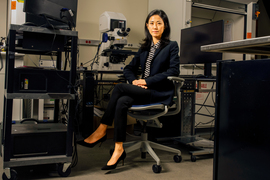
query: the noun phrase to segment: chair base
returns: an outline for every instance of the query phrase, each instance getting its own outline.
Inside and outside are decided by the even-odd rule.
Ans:
[[[128,146],[129,147],[125,148],[126,153],[128,153],[138,149],[141,149],[141,152],[148,152],[157,163],[157,165],[160,165],[160,160],[158,156],[156,154],[152,148],[161,150],[174,153],[177,153],[178,156],[181,156],[181,152],[180,150],[169,147],[156,143],[152,142],[147,140],[147,133],[142,133],[141,137],[141,141],[137,142],[132,142],[124,143],[124,147]]]

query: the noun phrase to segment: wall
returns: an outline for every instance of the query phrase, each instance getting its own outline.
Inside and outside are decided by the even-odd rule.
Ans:
[[[186,10],[186,0],[165,0],[167,1],[161,0],[149,0],[149,3],[148,12],[150,12],[155,9],[162,9],[167,15],[169,19],[171,30],[171,40],[173,41],[177,41],[179,45],[180,43],[180,30],[184,28],[185,28],[184,22],[186,18],[185,16]]]
[[[128,37],[128,43],[139,44],[144,37],[144,24],[148,11],[148,0],[135,0],[137,1],[131,0],[79,0],[78,3],[77,30],[79,34],[79,39],[85,39],[100,40],[101,35],[99,31],[99,18],[102,13],[106,11],[118,12],[123,14],[127,20],[127,25],[131,30],[131,31]],[[92,59],[96,53],[97,47],[89,46],[79,46],[80,56],[79,60],[84,63]]]
[[[7,11],[7,1],[3,0],[1,0],[0,3],[0,37],[5,37],[6,35],[6,27]]]

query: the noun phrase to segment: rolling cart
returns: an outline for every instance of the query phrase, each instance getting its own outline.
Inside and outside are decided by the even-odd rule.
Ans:
[[[17,179],[17,174],[14,168],[26,166],[49,164],[58,164],[58,172],[60,176],[65,177],[71,173],[71,167],[73,148],[73,121],[75,114],[75,94],[74,89],[76,78],[77,44],[78,33],[76,31],[64,30],[58,30],[39,27],[11,24],[7,42],[6,57],[5,85],[4,102],[3,121],[1,125],[1,154],[3,161],[3,169],[2,180],[13,180]],[[22,124],[12,124],[12,111],[13,99],[55,99],[55,110],[54,123]],[[14,68],[14,64],[15,52],[27,54],[46,55],[50,57],[57,56],[56,69],[49,70],[36,67],[28,67]],[[68,118],[67,123],[58,123],[59,99],[68,99]],[[70,71],[61,71],[61,58],[62,52],[71,52]]]

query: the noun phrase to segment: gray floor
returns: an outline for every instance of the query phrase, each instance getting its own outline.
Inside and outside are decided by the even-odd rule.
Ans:
[[[146,159],[141,159],[139,150],[128,154],[123,167],[121,162],[118,165],[116,169],[111,171],[104,171],[100,170],[107,162],[110,157],[109,150],[113,145],[113,141],[110,139],[103,143],[101,147],[88,148],[78,145],[78,163],[72,170],[71,174],[67,178],[59,177],[58,173],[55,170],[55,166],[46,166],[36,167],[33,169],[18,169],[18,175],[20,180],[31,180],[36,179],[41,180],[54,179],[65,180],[63,179],[82,180],[87,180],[91,179],[98,180],[107,180],[105,179],[114,180],[141,180],[148,179],[146,180],[155,179],[155,180],[162,179],[170,179],[193,180],[211,180],[213,175],[213,160],[212,156],[199,157],[196,162],[191,162],[188,148],[180,144],[175,144],[172,142],[167,142],[168,145],[179,148],[181,150],[183,159],[181,163],[175,163],[173,159],[174,154],[161,151],[156,151],[161,160],[162,172],[158,174],[153,173],[152,166],[156,162],[148,154]],[[2,158],[0,164],[1,168],[0,171],[2,171]],[[134,138],[128,137],[129,140]]]

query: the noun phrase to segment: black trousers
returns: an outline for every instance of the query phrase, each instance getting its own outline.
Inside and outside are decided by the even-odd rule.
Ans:
[[[126,138],[127,112],[128,108],[135,104],[139,105],[140,104],[147,104],[151,102],[151,90],[142,88],[134,85],[122,83],[120,83],[115,86],[106,110],[101,120],[101,123],[104,124],[111,126],[114,119],[114,141],[117,142],[123,142],[127,139]]]

